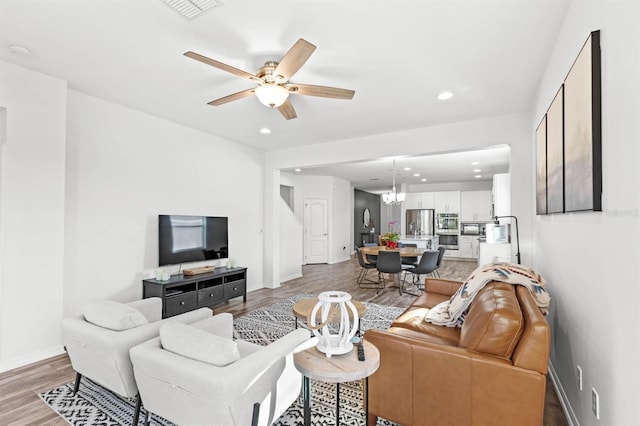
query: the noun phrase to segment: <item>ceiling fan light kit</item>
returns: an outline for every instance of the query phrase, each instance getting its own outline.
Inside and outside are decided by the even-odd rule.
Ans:
[[[275,84],[263,84],[265,85],[258,86],[255,90],[255,94],[259,101],[264,105],[272,108],[276,108],[281,106],[287,99],[289,95],[289,91],[282,86]]]
[[[255,94],[258,99],[262,104],[271,108],[277,108],[284,118],[288,120],[298,117],[289,99],[289,93],[302,95],[340,99],[352,99],[356,91],[332,87],[303,84],[292,84],[288,81],[304,64],[317,47],[301,38],[285,53],[280,62],[269,61],[264,64],[255,75],[191,51],[185,52],[184,55],[195,60],[257,83],[257,87],[252,88],[211,101],[209,105],[217,106]]]

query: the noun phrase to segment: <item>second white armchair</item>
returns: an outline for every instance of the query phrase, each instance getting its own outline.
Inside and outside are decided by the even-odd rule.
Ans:
[[[167,327],[162,330],[159,337],[134,347],[130,351],[136,381],[146,409],[177,424],[194,426],[203,425],[270,425],[291,405],[300,394],[302,377],[293,364],[293,351],[310,338],[308,330],[299,328],[267,346],[261,346],[240,340],[232,340],[233,319],[231,314],[223,313],[190,325],[178,327]]]

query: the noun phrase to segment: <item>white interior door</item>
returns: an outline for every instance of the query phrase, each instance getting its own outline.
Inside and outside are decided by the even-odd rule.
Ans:
[[[304,264],[317,263],[328,263],[328,199],[313,198],[305,199],[304,210]]]

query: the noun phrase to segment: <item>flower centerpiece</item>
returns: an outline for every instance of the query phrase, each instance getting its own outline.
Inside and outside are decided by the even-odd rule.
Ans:
[[[397,248],[397,243],[399,239],[399,233],[395,232],[394,229],[394,225],[398,223],[397,219],[392,221],[388,222],[388,232],[383,235],[383,238],[386,242],[386,246],[390,248]]]

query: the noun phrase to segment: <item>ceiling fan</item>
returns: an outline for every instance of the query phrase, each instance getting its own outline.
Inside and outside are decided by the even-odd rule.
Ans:
[[[261,103],[272,108],[277,108],[287,120],[296,118],[297,114],[288,98],[289,94],[296,94],[337,99],[352,99],[356,91],[332,87],[292,83],[288,81],[304,64],[317,47],[301,38],[285,54],[279,62],[273,61],[267,61],[258,71],[255,75],[191,51],[185,52],[184,55],[188,57],[230,73],[251,80],[259,85],[256,87],[225,96],[207,103],[210,105],[217,106],[255,94]]]

